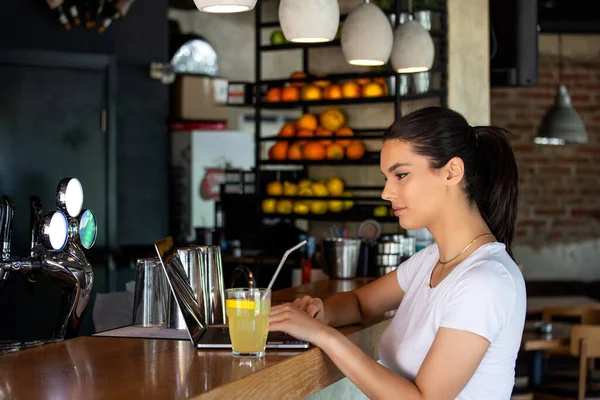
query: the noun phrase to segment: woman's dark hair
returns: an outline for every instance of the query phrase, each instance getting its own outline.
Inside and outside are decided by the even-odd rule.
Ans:
[[[518,169],[510,143],[507,136],[511,133],[499,127],[485,126],[471,127],[462,115],[450,109],[439,107],[427,107],[411,113],[397,120],[384,134],[384,140],[401,140],[410,143],[416,153],[429,158],[431,169],[438,169],[447,164],[450,159],[457,157],[462,158],[465,168],[464,173],[463,186],[468,202],[477,206],[484,220],[498,241],[505,244],[508,253],[512,256],[511,246],[513,238],[517,213],[518,179]]]

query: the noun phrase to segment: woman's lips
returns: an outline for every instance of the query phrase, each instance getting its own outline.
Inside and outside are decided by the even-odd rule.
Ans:
[[[395,217],[396,216],[400,216],[406,209],[406,207],[397,207],[393,208]]]

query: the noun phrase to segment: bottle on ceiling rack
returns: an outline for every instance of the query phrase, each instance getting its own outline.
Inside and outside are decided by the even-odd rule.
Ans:
[[[69,0],[65,2],[65,7],[68,11],[69,15],[75,26],[79,26],[81,23],[81,19],[79,13],[79,9],[76,3],[76,0]]]
[[[102,33],[115,21],[125,16],[129,10],[131,6],[135,0],[113,0],[111,1],[106,1],[103,8],[102,12],[99,16],[100,24],[98,31]]]
[[[47,3],[50,9],[55,12],[59,21],[63,26],[66,30],[70,30],[72,27],[64,7],[64,0],[47,0]]]

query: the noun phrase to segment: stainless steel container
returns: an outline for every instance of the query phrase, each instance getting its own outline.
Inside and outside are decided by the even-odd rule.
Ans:
[[[169,313],[169,306],[171,295],[166,276],[158,258],[143,258],[136,261],[136,281],[134,294],[133,325],[137,325],[145,327],[166,327],[168,323]]]
[[[347,279],[356,277],[356,274],[361,241],[360,239],[341,238],[325,238],[323,242],[324,257],[328,275],[334,279]]]
[[[379,267],[378,269],[379,275],[380,277],[392,272],[396,270],[397,268],[397,266],[386,266],[384,267]]]
[[[199,308],[203,314],[203,322],[209,325],[226,323],[223,276],[220,246],[191,246],[193,247],[178,248],[177,251],[179,258],[188,277],[189,281],[196,298]],[[169,324],[169,328],[181,329],[185,329],[185,323],[184,318],[176,302],[173,298],[171,302]]]
[[[206,324],[210,325],[227,323],[226,318],[224,285],[222,265],[221,249],[220,246],[200,246],[201,256],[200,263],[205,275],[204,297],[204,301],[206,309],[205,320]]]
[[[378,254],[402,254],[403,250],[403,245],[399,242],[390,241],[388,242],[382,242],[378,244]]]
[[[401,256],[397,254],[378,254],[377,257],[377,264],[379,267],[383,267],[392,266],[396,267],[400,264]]]

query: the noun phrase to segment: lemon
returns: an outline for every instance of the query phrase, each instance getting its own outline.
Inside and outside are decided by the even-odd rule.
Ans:
[[[278,181],[271,181],[267,186],[266,190],[268,195],[271,196],[281,196],[283,192],[283,188],[282,184]]]
[[[327,211],[327,203],[324,201],[313,201],[310,206],[312,214],[321,215],[326,213]]]
[[[340,200],[330,200],[328,203],[328,210],[335,213],[340,212],[344,209],[344,202]]]
[[[317,182],[312,185],[312,189],[315,196],[320,196],[324,197],[329,195],[328,189],[324,183]]]
[[[235,299],[227,299],[226,302],[226,307],[228,308],[243,309],[247,309],[254,310],[255,308],[255,303],[253,300]]]
[[[327,182],[327,188],[330,196],[341,196],[344,191],[344,183],[341,178],[336,177],[332,177],[334,178],[330,178]]]
[[[292,211],[292,201],[290,200],[281,200],[277,203],[276,210],[277,208],[277,213],[284,214],[290,214]]]
[[[374,208],[373,215],[377,217],[384,217],[386,216],[388,211],[386,206],[378,206]]]
[[[312,186],[313,182],[311,179],[306,178],[301,180],[300,180],[298,184],[299,189],[309,188]]]
[[[314,194],[313,190],[309,187],[304,187],[306,188],[300,188],[298,194],[301,196],[314,196]]]
[[[297,193],[298,192],[298,188],[296,184],[286,181],[285,181],[283,185],[283,192],[285,196],[295,196]]]
[[[276,208],[277,201],[274,199],[268,198],[263,200],[262,205],[262,211],[267,214],[274,213]]]
[[[354,202],[351,200],[345,200],[344,203],[344,210],[348,210],[352,208],[354,206]],[[342,193],[343,198],[344,197],[353,197],[353,195],[351,192],[347,191],[346,191]]]
[[[293,212],[297,214],[308,214],[310,210],[310,207],[308,203],[304,201],[296,201],[294,204],[293,208]]]

